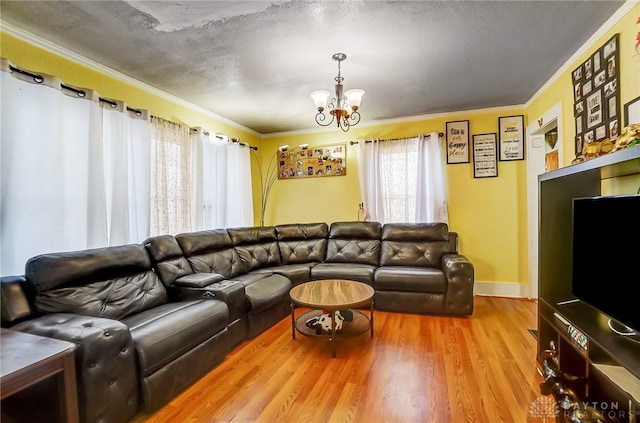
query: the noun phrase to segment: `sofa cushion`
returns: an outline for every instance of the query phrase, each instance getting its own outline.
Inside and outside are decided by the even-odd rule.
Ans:
[[[34,305],[38,311],[49,313],[62,312],[117,319],[166,303],[167,299],[167,292],[155,273],[152,271],[149,257],[142,245],[125,245],[88,250],[47,254],[34,257],[28,260],[26,266],[26,278],[33,283],[37,291]]]
[[[225,229],[215,229],[213,230],[201,231],[179,234],[175,236],[176,240],[180,246],[185,256],[187,257],[200,254],[232,248],[233,244],[229,235]]]
[[[261,227],[252,227],[232,228],[226,229],[231,241],[234,246],[251,245],[264,242],[272,242],[276,241],[276,232],[274,226],[265,226]]]
[[[248,286],[268,277],[272,275],[271,269],[261,269],[246,274],[237,276],[231,280],[241,282],[244,286]]]
[[[277,304],[282,303],[287,299],[292,286],[290,280],[281,275],[271,275],[266,278],[262,279],[257,282],[245,286],[245,292],[246,298],[249,304],[249,313],[255,314]]]
[[[381,225],[377,222],[336,222],[331,225],[329,236],[327,251],[327,255],[325,261],[329,263],[352,263],[367,264],[377,266],[379,261],[380,247],[380,237]]]
[[[311,268],[311,280],[332,279],[341,279],[359,281],[373,286],[374,274],[376,267],[368,264],[348,263],[321,263]]]
[[[226,230],[222,229],[180,234],[176,235],[176,239],[188,261],[193,271],[197,273],[217,273],[222,275],[226,278],[230,278],[247,272],[242,267],[238,253],[234,248],[230,237]]]
[[[148,376],[224,329],[230,320],[228,307],[224,302],[215,300],[200,300],[165,304],[121,320],[129,327],[138,356],[142,376]]]
[[[450,252],[449,234],[447,225],[443,223],[418,223],[414,224],[396,223],[385,225],[382,231],[382,236],[380,262],[380,266],[411,266],[430,267],[440,269],[443,255]]]
[[[160,278],[165,286],[169,286],[177,279],[183,276],[191,274],[193,272],[179,245],[174,236],[170,235],[164,235],[149,238],[142,243],[147,251]]]
[[[140,244],[125,245],[75,251],[44,254],[30,258],[25,265],[25,278],[34,285],[38,293],[61,287],[84,285],[88,283],[118,278],[151,270],[151,264],[148,254]]]
[[[376,269],[374,277],[374,287],[376,291],[398,291],[411,292],[438,293],[442,294],[446,292],[447,284],[446,278],[443,272],[437,269],[420,267],[392,266],[386,266]]]
[[[82,286],[60,288],[36,294],[35,306],[38,311],[46,313],[69,313],[116,319],[121,319],[125,317],[163,304],[167,302],[167,291],[152,270],[134,275],[92,283]]]
[[[292,282],[293,286],[309,281],[311,276],[310,275],[311,268],[320,263],[303,263],[299,264],[293,264],[277,266],[266,269],[259,270],[258,272],[268,271],[271,274],[277,274],[282,275],[286,277]]]
[[[262,268],[281,264],[280,254],[276,240],[276,233],[274,227],[252,227],[248,228],[238,228],[226,229],[239,256],[240,261],[239,264],[243,273]]]
[[[277,225],[276,229],[282,264],[296,264],[312,262],[323,262],[326,256],[327,247],[328,227],[326,223],[314,223],[310,224],[297,224]]]

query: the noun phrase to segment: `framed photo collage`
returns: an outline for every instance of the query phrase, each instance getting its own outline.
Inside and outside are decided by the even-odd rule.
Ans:
[[[278,156],[278,179],[288,179],[317,177],[338,176],[346,175],[346,144],[338,144],[319,147],[316,148],[307,146],[282,152],[277,152]]]
[[[601,141],[608,137],[614,144],[621,130],[620,107],[619,64],[619,36],[616,34],[598,49],[584,62],[572,72],[575,130],[575,154],[579,156],[589,143]]]

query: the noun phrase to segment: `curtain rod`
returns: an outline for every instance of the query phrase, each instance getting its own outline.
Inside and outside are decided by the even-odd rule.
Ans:
[[[44,82],[44,77],[13,66],[9,64],[9,68],[11,72],[15,72],[32,78],[38,85]],[[61,88],[62,88],[75,93],[78,97],[83,98],[86,96],[86,91],[69,86],[61,82]],[[237,138],[231,138],[228,142],[237,143],[242,146],[245,146],[257,151],[259,147],[250,145],[241,141]],[[108,104],[113,108],[117,107],[117,103],[113,101],[100,97],[97,99]],[[127,110],[132,112],[139,116],[143,115],[141,110],[140,110],[127,107]],[[225,137],[215,134],[216,138],[222,139]],[[202,132],[208,136],[210,132],[204,131]]]
[[[36,83],[40,84],[44,82],[44,78],[40,75],[29,72],[15,67],[9,64],[10,71],[18,73],[32,78]],[[78,97],[83,98],[86,96],[86,91],[72,87],[61,82],[60,84],[61,88],[75,93]],[[113,108],[117,107],[117,103],[107,99],[100,97],[97,99],[108,104]],[[138,116],[142,116],[142,111],[140,110],[127,107],[127,110],[133,112]]]
[[[402,137],[402,138],[382,139],[378,139],[377,141],[381,142],[392,141],[401,140],[411,138],[409,137]],[[349,144],[351,145],[355,145],[359,143],[358,141],[350,141]],[[438,136],[443,138],[444,134],[444,133],[439,131]],[[423,134],[426,138],[430,138],[430,134]],[[365,143],[369,143],[373,142],[373,140],[366,140]]]
[[[247,147],[253,150],[258,150],[258,146],[251,146],[250,144],[243,142],[240,141],[239,138],[233,137],[234,138],[229,138],[225,135],[221,134],[214,134],[215,138],[220,140],[224,140],[225,138],[226,136],[227,140],[227,141],[231,143],[238,144],[241,146]],[[203,135],[209,136],[210,134],[209,132],[203,129],[202,131]],[[198,128],[190,128],[190,132],[191,131],[198,133]]]

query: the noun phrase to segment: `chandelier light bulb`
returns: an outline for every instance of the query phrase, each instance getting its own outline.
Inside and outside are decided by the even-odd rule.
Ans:
[[[350,89],[345,92],[345,95],[350,106],[354,111],[358,109],[361,103],[362,98],[365,93],[364,89]]]
[[[317,90],[310,93],[310,97],[313,99],[315,106],[318,111],[323,111],[327,107],[327,103],[329,98],[331,94],[329,91],[323,90]]]

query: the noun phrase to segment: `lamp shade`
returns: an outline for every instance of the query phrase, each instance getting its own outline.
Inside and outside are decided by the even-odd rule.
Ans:
[[[345,92],[345,96],[346,96],[350,106],[353,108],[351,109],[356,109],[360,106],[362,98],[365,93],[365,91],[361,89],[350,89]]]
[[[329,98],[331,94],[329,91],[323,90],[318,90],[310,93],[310,96],[313,100],[316,108],[319,110],[326,108],[328,99]]]

